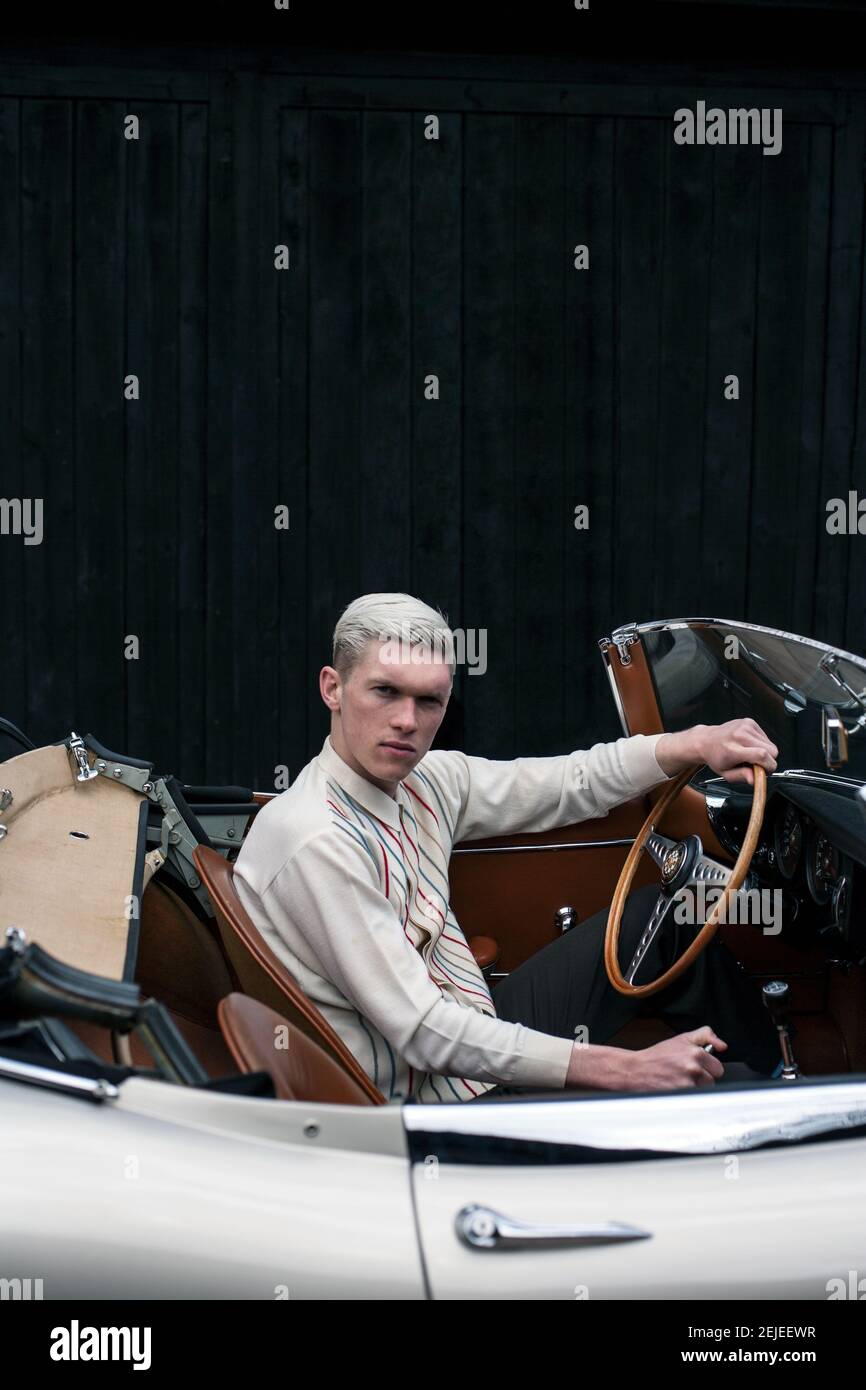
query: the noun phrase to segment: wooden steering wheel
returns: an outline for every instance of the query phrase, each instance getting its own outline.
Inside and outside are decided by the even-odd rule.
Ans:
[[[697,771],[699,766],[687,768],[664,790],[637,835],[623,866],[610,907],[604,946],[604,962],[610,984],[621,994],[635,998],[654,994],[676,980],[709,944],[727,910],[728,903],[744,882],[752,860],[763,822],[766,799],[766,774],[762,766],[753,764],[754,786],[751,813],[739,855],[732,869],[705,854],[699,837],[693,834],[681,841],[671,840],[657,832],[655,828],[672,802]],[[702,885],[718,889],[724,884],[724,890],[697,936],[673,964],[655,980],[639,985],[633,983],[634,977],[648,949],[665,922],[670,923],[670,911],[677,895],[684,889]],[[626,900],[641,854],[645,849],[660,869],[662,886],[625,975],[619,970],[618,951],[621,919]]]

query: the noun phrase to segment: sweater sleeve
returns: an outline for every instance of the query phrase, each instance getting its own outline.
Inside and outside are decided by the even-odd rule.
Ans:
[[[423,765],[439,777],[454,812],[454,842],[507,834],[548,830],[607,815],[610,809],[668,779],[655,758],[655,748],[661,734],[624,737],[564,755],[548,757],[521,757],[511,761],[489,760],[450,750],[432,750]]]
[[[424,959],[405,934],[400,919],[378,884],[378,870],[361,845],[335,828],[319,832],[294,853],[265,891],[262,902],[277,933],[286,917],[292,920],[321,964],[323,972],[348,1000],[417,1071],[492,1082],[549,1087],[564,1087],[573,1045],[572,1039],[552,1036],[519,1024],[495,1018],[444,994],[429,976]]]

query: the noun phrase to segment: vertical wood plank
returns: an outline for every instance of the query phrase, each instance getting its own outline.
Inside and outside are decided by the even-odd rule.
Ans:
[[[664,216],[661,258],[661,291],[658,348],[651,340],[644,345],[647,357],[658,353],[659,373],[656,492],[654,503],[655,546],[646,573],[647,593],[645,601],[653,615],[692,614],[701,611],[700,585],[702,568],[701,521],[704,507],[712,502],[702,491],[702,457],[707,409],[706,355],[714,165],[728,157],[730,151],[674,144],[672,121],[661,122]],[[652,451],[653,435],[651,421],[646,421],[647,450]]]
[[[122,749],[127,741],[124,697],[127,673],[123,651],[126,617],[122,571],[125,497],[124,458],[126,411],[122,389],[126,358],[124,337],[127,288],[125,258],[125,174],[129,151],[124,134],[125,105],[121,102],[80,102],[75,137],[76,226],[75,332],[76,450],[82,485],[77,489],[75,563],[79,628],[84,638],[75,678],[78,719],[109,748]],[[142,728],[135,740],[146,753],[149,732]]]
[[[619,343],[614,401],[615,458],[611,489],[611,530],[614,541],[613,589],[616,624],[640,619],[648,597],[648,578],[656,562],[661,539],[655,524],[658,468],[659,338],[663,220],[663,142],[667,139],[660,122],[643,120],[617,121],[616,179],[618,196],[612,233],[618,252],[618,272],[613,293]]]
[[[860,172],[860,193],[866,176],[866,98],[862,92],[851,93],[846,114],[849,127],[848,138],[852,147],[849,156],[852,178],[850,201],[851,232],[856,246],[859,317],[853,411],[854,415],[854,435],[851,446],[850,490],[856,492],[859,502],[866,498],[866,386],[863,381],[866,356],[866,240],[864,233],[862,196],[856,196],[853,178],[858,168]],[[849,554],[843,645],[847,650],[866,655],[866,539],[859,533],[843,541]],[[826,496],[820,511],[824,525],[820,534],[830,542],[835,538],[826,536]]]
[[[273,366],[272,315],[269,310],[276,296],[273,244],[262,226],[259,203],[262,180],[258,77],[243,71],[236,78],[233,107],[233,302],[230,380],[225,383],[232,399],[232,449],[228,490],[216,503],[231,514],[229,621],[225,626],[225,678],[230,676],[230,728],[223,755],[232,779],[246,783],[250,773],[243,770],[261,768],[262,716],[261,700],[269,700],[268,637],[274,631],[263,615],[262,595],[268,583],[266,555],[276,541],[272,523],[272,448],[266,445],[262,406],[273,390],[268,368]]]
[[[76,481],[73,345],[75,341],[72,238],[74,185],[73,166],[75,107],[70,101],[33,99],[23,103],[21,154],[21,428],[22,496],[44,499],[44,534],[41,544],[25,546],[23,537],[3,536],[2,545],[24,547],[25,597],[19,613],[26,632],[25,658],[30,706],[26,723],[31,738],[39,745],[63,737],[81,713],[76,697],[79,639],[75,569]],[[85,658],[101,664],[109,655],[104,633],[98,631]],[[86,461],[82,461],[81,485],[86,488]]]
[[[232,547],[233,409],[232,382],[236,363],[234,339],[236,254],[234,228],[236,195],[233,138],[235,83],[233,73],[214,71],[210,73],[208,158],[209,220],[208,293],[208,348],[206,510],[206,677],[204,719],[206,735],[205,754],[208,780],[230,779],[232,766],[234,657],[232,649],[232,591],[234,580],[234,560]]]
[[[563,464],[565,239],[564,206],[564,126],[560,117],[522,116],[517,123],[515,273],[515,344],[514,595],[515,709],[515,750],[526,755],[540,755],[552,747],[566,751],[563,647],[565,546],[569,538]]]
[[[416,110],[410,113],[412,168],[411,348],[410,415],[412,457],[410,506],[412,519],[409,590],[445,614],[452,628],[481,627],[479,616],[463,606],[462,578],[468,558],[463,552],[463,509],[461,452],[461,428],[464,393],[462,335],[463,121],[457,112]],[[464,714],[467,691],[487,674],[469,675],[465,666],[457,666],[449,707],[435,740],[436,747],[464,748]],[[432,372],[440,378],[440,399],[434,403],[423,399],[422,382]],[[425,120],[430,113],[439,119],[438,140],[425,138]]]
[[[279,713],[267,787],[272,785],[274,765],[283,764],[292,779],[311,756],[312,743],[309,737],[309,687],[320,667],[330,663],[330,651],[320,649],[318,666],[308,662],[309,642],[309,438],[310,240],[309,112],[281,108],[278,113],[280,146],[278,180],[279,234],[272,240],[289,245],[292,269],[278,277],[279,341],[279,445],[278,472],[280,497],[290,508],[290,531],[279,537],[277,564],[280,626],[277,657]]]
[[[596,643],[622,620],[613,607],[614,537],[610,504],[613,469],[615,344],[617,327],[612,306],[617,256],[613,238],[615,122],[606,118],[572,117],[567,119],[568,155],[566,178],[568,213],[564,252],[567,258],[566,301],[567,320],[565,393],[566,445],[565,469],[569,540],[566,550],[563,626],[567,726],[573,746],[584,746],[622,734]],[[589,248],[589,270],[572,269],[577,245]],[[588,506],[588,529],[574,528],[574,507]]]
[[[180,693],[172,759],[185,781],[204,782],[208,777],[204,712],[206,697],[206,634],[208,618],[206,592],[207,520],[207,325],[209,308],[207,291],[208,251],[208,164],[207,157],[209,113],[206,103],[182,103],[179,108],[178,249],[178,489],[179,526],[177,561],[177,625],[176,677]]]
[[[808,202],[805,210],[807,242],[804,315],[801,347],[803,363],[800,402],[800,444],[796,480],[797,552],[790,573],[793,609],[799,635],[822,637],[815,624],[814,601],[816,560],[820,534],[824,533],[826,513],[821,495],[821,471],[820,466],[824,400],[824,365],[827,348],[828,320],[827,290],[830,252],[830,206],[833,172],[833,130],[829,125],[811,125],[807,137],[809,141]],[[861,632],[859,649],[866,652],[866,640]]]
[[[361,593],[361,471],[363,392],[362,361],[362,285],[365,171],[363,156],[362,119],[359,112],[317,111],[310,116],[310,337],[309,341],[310,401],[308,523],[308,638],[307,669],[311,674],[330,662],[330,644],[335,620],[344,607]],[[307,693],[308,723],[308,757],[319,750],[331,723],[315,682],[309,679]]]
[[[515,511],[515,339],[514,280],[517,273],[514,239],[516,120],[508,115],[470,115],[464,121],[464,450],[463,454],[464,580],[463,613],[488,631],[488,674],[466,681],[465,737],[467,750],[481,756],[515,756],[514,719],[517,674],[515,662],[516,574],[514,565]]]
[[[821,504],[824,518],[819,517],[814,618],[816,632],[824,642],[843,646],[846,632],[845,603],[852,548],[858,547],[857,538],[826,533],[826,502],[832,498],[847,498],[852,476],[852,459],[859,369],[858,346],[862,311],[864,123],[862,99],[841,91],[837,98],[831,227],[831,252],[829,282],[829,327],[825,365],[825,408],[821,455]]]
[[[755,307],[758,271],[757,233],[760,205],[761,156],[750,146],[728,148],[725,158],[712,160],[713,208],[707,342],[705,354],[706,394],[701,516],[698,531],[701,540],[700,613],[723,618],[748,620],[747,578],[753,413],[752,403],[755,347]],[[741,395],[738,403],[725,398],[725,380],[734,373],[740,379]]]
[[[141,139],[126,143],[126,244],[128,287],[125,377],[134,374],[139,379],[140,399],[125,401],[127,435],[125,569],[126,577],[125,634],[139,637],[140,659],[125,661],[128,719],[127,746],[133,752],[141,750],[163,766],[170,764],[175,744],[180,693],[176,676],[178,641],[178,590],[176,560],[181,527],[178,461],[178,215],[177,192],[178,164],[177,111],[175,104],[137,102],[129,104],[141,118]]]
[[[363,194],[362,309],[362,428],[359,487],[359,580],[361,592],[406,591],[410,578],[415,519],[411,503],[411,465],[410,398],[422,388],[410,361],[411,327],[411,130],[406,113],[367,112],[362,127],[364,181]],[[434,414],[438,404],[430,402],[428,407]]]
[[[801,399],[803,362],[802,337],[804,325],[807,229],[801,201],[808,165],[808,143],[800,126],[792,123],[785,129],[782,153],[761,159],[761,216],[758,238],[759,270],[753,398],[754,421],[747,603],[751,621],[795,631],[799,615],[792,610],[793,587],[787,579],[799,562],[796,486],[800,429],[799,411],[792,407]]]
[[[21,231],[22,199],[20,194],[0,199],[0,437],[4,442],[1,494],[8,499],[26,495],[22,416],[23,272],[23,249]],[[0,535],[0,587],[9,600],[0,606],[0,640],[4,659],[0,667],[1,713],[26,731],[32,717],[28,685],[27,644],[27,569],[34,547],[25,547],[20,537]],[[23,101],[9,96],[0,100],[0,186],[7,190],[22,189],[21,151]],[[0,759],[21,751],[19,746],[0,735]]]

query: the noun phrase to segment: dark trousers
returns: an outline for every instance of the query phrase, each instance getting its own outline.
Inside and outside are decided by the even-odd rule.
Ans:
[[[604,909],[536,953],[492,989],[497,1016],[552,1035],[573,1038],[581,1024],[588,1031],[580,1036],[589,1044],[606,1044],[630,1019],[649,1015],[661,1017],[677,1034],[709,1025],[729,1048],[719,1056],[723,1063],[741,1062],[769,1076],[781,1058],[777,1036],[759,990],[716,934],[707,948],[675,982],[653,995],[633,1000],[617,993],[608,981],[604,965],[603,950],[608,911]],[[676,922],[672,908],[637,972],[636,984],[655,979],[679,957],[700,927]],[[626,900],[620,931],[619,958],[621,971],[626,970],[659,892],[654,884],[633,891]],[[537,1093],[544,1088],[499,1085],[484,1095]]]

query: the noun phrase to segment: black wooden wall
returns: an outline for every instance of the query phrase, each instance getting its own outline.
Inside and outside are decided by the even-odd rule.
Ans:
[[[302,52],[275,63],[35,65],[0,57],[0,420],[3,496],[44,498],[43,544],[0,535],[1,710],[42,743],[76,729],[192,780],[234,780],[269,788],[278,763],[295,773],[319,747],[328,727],[315,682],[339,609],[364,590],[405,589],[446,610],[454,626],[487,629],[487,674],[459,677],[445,742],[491,757],[556,752],[619,734],[595,640],[623,621],[702,613],[759,621],[866,651],[864,537],[826,534],[826,501],[866,485],[863,460],[864,79],[846,74],[831,85],[773,73],[759,86],[730,71],[705,80],[635,69],[608,81],[565,59],[516,74],[510,58],[311,59]],[[774,158],[757,147],[680,147],[673,142],[673,111],[697,104],[783,108],[783,151]],[[590,270],[574,269],[573,248],[589,245]],[[740,400],[724,400],[724,378],[739,376]],[[127,374],[140,378],[140,400],[123,398]],[[576,505],[589,505],[589,530],[573,527]],[[274,529],[276,506],[290,508],[289,531]],[[290,268],[274,269],[276,245],[289,247]],[[123,138],[128,115],[140,118],[140,139]],[[424,399],[429,375],[439,377],[439,400]],[[424,138],[429,115],[439,117],[439,140]],[[130,633],[141,643],[137,661],[124,655]]]

